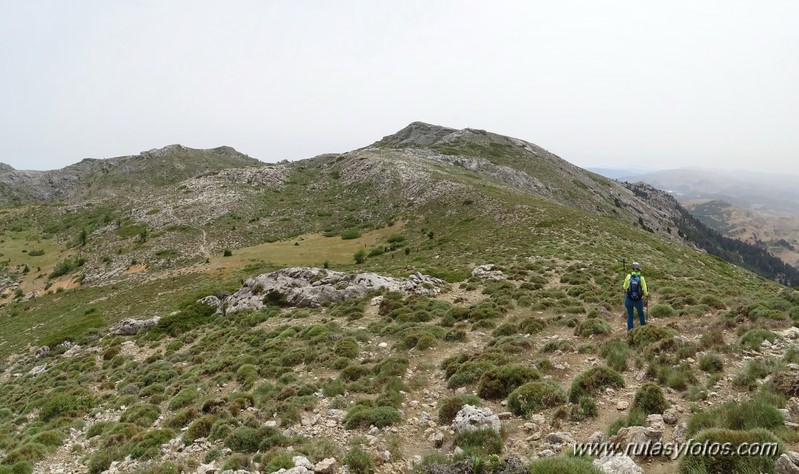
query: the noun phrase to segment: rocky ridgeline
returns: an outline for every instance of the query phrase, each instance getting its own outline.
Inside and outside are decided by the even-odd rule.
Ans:
[[[215,296],[209,296],[199,300],[217,308],[220,313],[231,314],[245,310],[261,310],[271,301],[297,307],[318,307],[327,302],[364,297],[368,292],[377,290],[396,291],[411,295],[436,295],[447,285],[445,281],[415,272],[406,279],[400,279],[372,273],[360,273],[354,274],[309,267],[285,268],[284,269],[252,278],[247,280],[242,288],[230,296],[220,299]]]

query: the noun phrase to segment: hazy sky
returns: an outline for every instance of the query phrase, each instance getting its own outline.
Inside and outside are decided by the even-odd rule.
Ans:
[[[799,1],[516,1],[197,1],[70,1],[0,0],[0,160],[20,169],[54,169],[87,157],[101,158],[129,154],[174,143],[201,148],[228,145],[263,161],[292,160],[365,146],[417,120],[458,128],[480,128],[529,140],[580,166],[639,166],[646,169],[697,166],[799,172]]]

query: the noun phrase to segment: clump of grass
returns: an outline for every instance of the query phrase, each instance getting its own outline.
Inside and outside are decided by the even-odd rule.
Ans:
[[[662,389],[656,384],[650,382],[643,385],[638,389],[635,395],[631,410],[635,410],[640,411],[646,414],[662,414],[669,406]]]
[[[345,427],[348,429],[354,429],[360,427],[368,428],[370,426],[375,426],[379,428],[392,425],[400,421],[402,417],[396,408],[389,406],[370,407],[362,405],[356,405],[349,410],[345,418]]]
[[[575,352],[577,349],[575,345],[572,341],[566,340],[551,340],[544,344],[540,351],[546,353],[559,351],[564,352]]]
[[[697,413],[689,420],[687,434],[691,436],[704,429],[713,428],[736,430],[751,430],[757,428],[772,430],[784,426],[784,416],[764,396],[760,395],[742,402],[730,401],[716,407]]]
[[[699,359],[698,363],[700,370],[710,373],[716,373],[723,372],[724,365],[724,361],[718,354],[714,353],[707,353],[702,355]]]
[[[357,229],[348,229],[343,231],[342,231],[340,235],[342,240],[351,240],[356,239],[361,237],[361,232]]]
[[[508,398],[508,406],[511,412],[518,416],[526,416],[532,413],[543,409],[555,407],[565,403],[567,399],[566,393],[561,386],[554,382],[550,381],[537,381],[524,384],[513,391]]]
[[[602,346],[601,356],[605,358],[607,365],[613,369],[620,372],[626,371],[628,367],[628,360],[632,354],[627,345],[624,341],[616,339],[609,341]]]
[[[684,456],[680,461],[678,468],[680,473],[751,472],[775,472],[774,467],[775,461],[784,451],[784,447],[780,440],[771,433],[764,429],[758,429],[745,431],[725,429],[710,429],[697,433],[693,438],[695,442],[702,444],[706,441],[720,445],[728,443],[731,448],[733,455],[726,455]],[[742,456],[734,454],[741,445],[761,445],[765,443],[777,443],[778,448],[772,456]]]
[[[351,447],[344,456],[343,462],[352,474],[372,474],[375,470],[375,464],[368,452],[364,450],[361,446],[356,444],[357,445]]]
[[[602,474],[602,471],[595,467],[589,459],[571,456],[558,456],[549,458],[535,459],[529,466],[529,474],[553,474],[558,473],[581,474]]]
[[[582,396],[589,396],[597,394],[604,388],[612,388],[616,389],[625,387],[624,378],[617,371],[605,366],[598,366],[587,370],[574,379],[570,388],[569,395],[569,401],[576,404]]]
[[[484,429],[464,431],[458,434],[455,440],[455,445],[461,448],[466,456],[476,456],[481,458],[485,458],[489,456],[501,454],[504,447],[504,441],[498,432],[489,428]]]
[[[132,406],[126,410],[120,418],[120,422],[125,423],[132,423],[144,428],[151,426],[160,415],[160,410],[158,406],[150,404],[138,404]]]

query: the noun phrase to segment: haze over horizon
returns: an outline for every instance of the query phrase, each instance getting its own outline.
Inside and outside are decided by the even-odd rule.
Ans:
[[[335,2],[181,1],[104,2],[85,0],[67,3],[51,1],[5,2],[0,8],[0,36],[5,74],[0,75],[0,139],[4,145],[0,160],[18,169],[55,169],[86,159],[128,155],[174,143],[201,149],[227,145],[268,163],[363,147],[417,120],[455,128],[473,127],[530,141],[582,167],[662,169],[696,166],[799,174],[799,136],[792,125],[799,100],[798,32],[793,24],[799,5],[793,2],[673,2],[662,6],[630,1],[596,2],[494,2],[489,9],[478,2],[407,2],[401,10],[392,5],[362,1]]]

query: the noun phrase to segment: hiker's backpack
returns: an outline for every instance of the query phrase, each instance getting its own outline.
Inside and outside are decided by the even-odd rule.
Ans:
[[[641,283],[641,276],[636,274],[632,274],[629,283],[627,294],[630,299],[634,301],[640,301],[643,297],[643,291]]]

